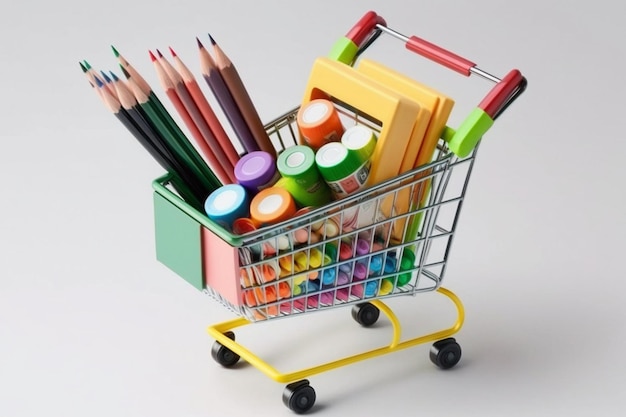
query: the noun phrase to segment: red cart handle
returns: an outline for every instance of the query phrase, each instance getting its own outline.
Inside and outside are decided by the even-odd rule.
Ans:
[[[384,19],[372,11],[368,11],[350,30],[345,37],[340,39],[334,46],[329,56],[351,66],[358,56],[382,33],[389,34],[405,43],[406,48],[435,62],[466,76],[477,75],[496,83],[480,103],[475,111],[457,130],[447,129],[445,136],[449,143],[452,150],[460,156],[466,155],[475,145],[482,136],[491,126],[493,122],[526,88],[527,82],[519,70],[515,69],[510,71],[504,78],[500,79],[478,68],[475,63],[416,36],[407,37],[387,27]]]

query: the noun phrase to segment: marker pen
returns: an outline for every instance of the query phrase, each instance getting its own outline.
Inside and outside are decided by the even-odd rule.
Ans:
[[[276,165],[278,170],[282,177],[277,183],[277,185],[287,190],[293,197],[300,206],[317,207],[323,206],[332,200],[332,194],[330,190],[319,172],[315,162],[315,156],[314,152],[310,147],[302,145],[297,145],[288,148],[281,152],[277,159]]]
[[[276,163],[274,157],[266,151],[252,151],[241,157],[237,162],[234,168],[234,174],[238,183],[246,188],[253,195],[261,190],[269,187],[275,184],[280,177],[280,173],[276,170]]]
[[[274,186],[262,190],[252,198],[250,205],[250,216],[253,221],[259,227],[276,223],[292,218],[296,212],[296,208],[295,203],[291,195],[285,189]]]
[[[400,263],[400,271],[406,271],[413,270],[415,267],[415,254],[411,249],[403,248],[402,255]],[[399,286],[403,286],[409,283],[413,275],[413,271],[409,272],[406,272],[398,275],[397,284]]]
[[[232,230],[233,221],[240,217],[247,217],[249,213],[249,197],[244,187],[238,184],[228,184],[219,187],[208,196],[205,201],[204,208],[206,213],[209,218],[228,230]]]
[[[329,142],[335,142],[340,140],[344,132],[344,128],[341,121],[338,111],[330,100],[322,99],[315,99],[304,105],[298,110],[296,123],[302,136],[302,140],[310,147],[315,150],[319,149],[323,145]]]

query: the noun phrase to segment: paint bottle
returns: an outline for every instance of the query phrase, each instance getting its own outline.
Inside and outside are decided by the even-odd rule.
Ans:
[[[213,191],[205,200],[204,208],[206,213],[209,218],[228,230],[232,230],[233,223],[237,218],[249,216],[249,197],[245,188],[238,184],[228,184],[220,187]]]
[[[234,168],[234,172],[237,182],[248,190],[253,196],[261,190],[269,187],[275,184],[280,178],[280,174],[276,168],[276,163],[274,157],[267,152],[263,151],[252,151],[240,158]]]
[[[359,161],[364,162],[369,161],[376,147],[376,136],[373,130],[363,125],[356,125],[347,129],[342,136],[341,143],[347,148],[349,153],[353,154]]]
[[[356,153],[348,152],[348,150],[341,142],[333,142],[325,145],[320,148],[315,155],[315,161],[320,173],[325,181],[331,189],[335,198],[340,199],[365,187],[369,175],[371,164],[369,159],[363,162]]]
[[[313,150],[307,146],[301,145],[296,145],[286,149],[278,156],[276,164],[279,172],[282,177],[278,182],[277,185],[285,189],[292,195],[294,199],[300,206],[319,207],[324,205],[332,201],[332,193],[319,172],[315,162],[315,155]]]
[[[325,144],[331,142],[339,142],[344,132],[344,128],[337,110],[331,101],[326,99],[315,99],[303,105],[298,111],[296,120],[303,142],[314,150],[318,149]]]
[[[274,186],[262,190],[252,198],[250,205],[250,216],[254,223],[259,227],[273,224],[281,222],[291,218],[295,215],[296,211],[295,203],[291,195],[285,190],[279,187]]]

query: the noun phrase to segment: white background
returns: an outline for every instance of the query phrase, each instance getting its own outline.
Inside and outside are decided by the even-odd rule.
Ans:
[[[234,317],[229,311],[197,291],[155,260],[150,182],[163,172],[101,103],[81,73],[78,62],[86,58],[96,69],[119,71],[109,45],[113,45],[142,72],[167,105],[146,51],[173,47],[199,78],[195,36],[207,41],[209,31],[235,63],[264,122],[299,103],[312,64],[369,9],[385,17],[389,26],[407,35],[417,35],[475,61],[483,69],[502,77],[510,68],[519,68],[529,80],[528,91],[501,117],[483,140],[458,228],[444,284],[464,300],[468,320],[457,336],[464,357],[454,370],[442,372],[428,361],[428,346],[420,346],[310,377],[319,399],[312,411],[318,415],[531,416],[622,415],[626,387],[624,273],[624,112],[624,6],[621,2],[502,1],[478,0],[470,2],[344,1],[291,2],[287,1],[179,1],[37,2],[27,0],[15,3],[0,16],[2,75],[0,79],[0,174],[3,179],[0,224],[0,416],[159,416],[290,415],[281,402],[282,386],[246,364],[227,371],[212,361],[206,326]],[[350,317],[348,308],[249,326],[237,335],[285,371],[389,342],[390,325],[383,319],[375,329],[361,329]],[[370,49],[370,56],[452,96],[457,102],[450,125],[463,118],[491,87],[485,80],[459,76],[407,52],[400,43],[384,36]],[[406,325],[406,332],[448,326],[450,315],[433,293],[389,302]]]

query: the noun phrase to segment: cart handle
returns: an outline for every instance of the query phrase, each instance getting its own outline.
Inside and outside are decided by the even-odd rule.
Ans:
[[[384,19],[372,11],[368,11],[350,30],[345,36],[336,42],[328,56],[349,65],[353,65],[357,57],[382,33],[386,33],[405,42],[406,48],[435,62],[468,77],[474,74],[496,83],[479,104],[461,124],[456,130],[448,126],[442,134],[443,139],[447,141],[450,150],[460,157],[467,156],[506,108],[526,89],[527,81],[518,69],[511,70],[505,77],[501,79],[486,72],[477,67],[475,63],[416,36],[408,37],[387,27]]]

